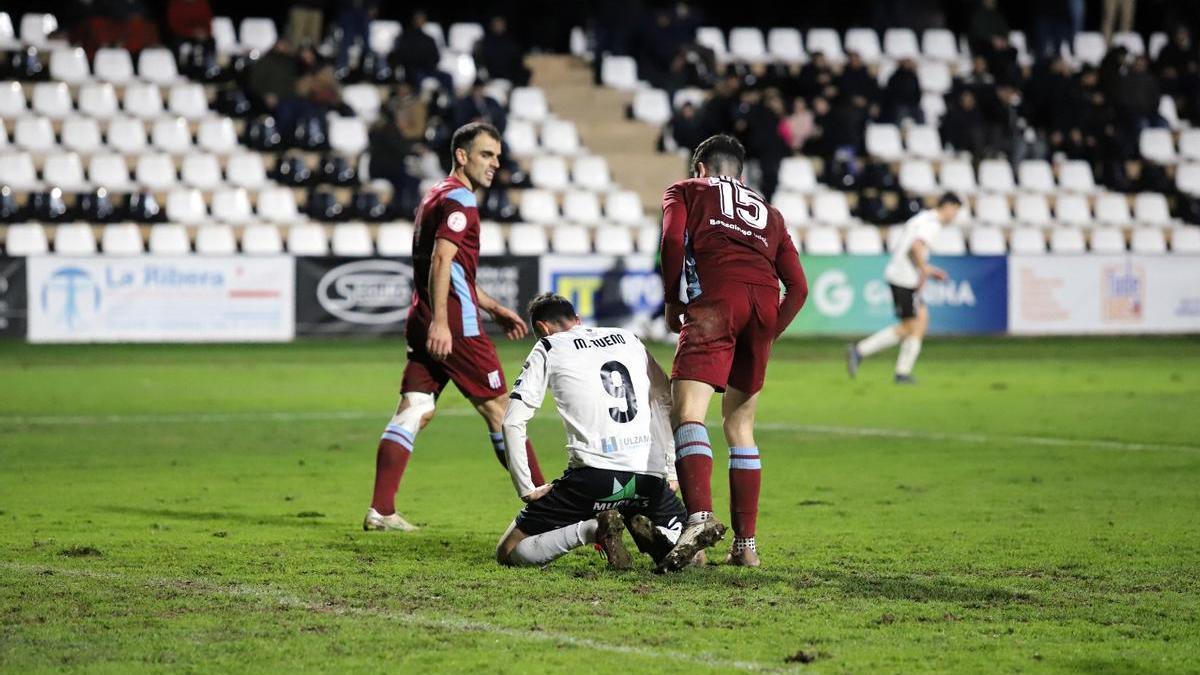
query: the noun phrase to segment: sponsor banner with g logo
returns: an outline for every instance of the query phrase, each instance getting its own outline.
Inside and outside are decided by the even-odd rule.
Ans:
[[[852,335],[872,332],[896,321],[891,290],[883,275],[888,256],[801,256],[810,289],[808,301],[786,333],[793,335]],[[1003,333],[1007,328],[1007,266],[1005,257],[963,257],[934,257],[933,262],[947,271],[951,278],[945,282],[928,281],[921,296],[930,309],[932,333],[944,334]]]
[[[301,335],[368,334],[403,334],[407,317],[415,293],[412,262],[409,258],[362,258],[305,257],[296,259],[296,331]],[[490,295],[506,306],[523,312],[524,306],[537,292],[537,257],[481,257],[476,282]]]

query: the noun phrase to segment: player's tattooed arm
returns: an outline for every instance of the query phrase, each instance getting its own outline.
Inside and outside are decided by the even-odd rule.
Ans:
[[[428,283],[432,305],[433,315],[427,339],[426,350],[434,359],[442,360],[451,354],[452,342],[448,316],[448,300],[452,264],[458,249],[457,244],[439,237],[435,243]]]
[[[490,315],[501,327],[508,339],[515,340],[523,338],[528,332],[527,325],[518,313],[506,307],[485,292],[481,286],[476,285],[476,293],[479,303],[479,307]]]

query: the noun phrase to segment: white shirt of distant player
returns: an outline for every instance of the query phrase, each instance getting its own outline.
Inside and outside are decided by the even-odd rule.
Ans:
[[[903,227],[902,233],[892,253],[892,257],[885,269],[885,278],[889,283],[900,287],[914,289],[918,286],[920,279],[920,272],[909,257],[914,241],[921,240],[929,247],[943,228],[935,210],[924,210],[908,220]]]
[[[666,476],[665,452],[652,451],[651,400],[645,347],[633,333],[622,329],[577,327],[541,339],[531,352],[519,377],[514,383],[512,395],[534,409],[541,406],[547,385],[552,393],[567,435],[568,467],[588,467]]]

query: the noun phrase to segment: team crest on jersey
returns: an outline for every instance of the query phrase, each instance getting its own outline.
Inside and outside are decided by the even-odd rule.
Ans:
[[[460,232],[464,230],[467,224],[467,219],[465,214],[460,211],[455,211],[448,216],[447,225],[453,232]]]
[[[501,380],[499,370],[494,370],[487,373],[487,377],[490,388],[495,389],[501,388]]]

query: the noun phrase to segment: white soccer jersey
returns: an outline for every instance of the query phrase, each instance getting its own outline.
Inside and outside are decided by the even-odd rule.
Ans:
[[[919,271],[910,258],[910,254],[914,241],[921,240],[929,247],[943,228],[935,210],[924,210],[908,220],[903,227],[903,231],[893,251],[891,259],[885,269],[885,279],[891,284],[905,288],[916,289],[920,280]]]
[[[666,476],[667,471],[666,457],[671,448],[664,448],[659,426],[669,427],[665,420],[656,419],[664,412],[652,404],[645,347],[633,333],[624,329],[577,327],[540,339],[528,357],[511,393],[511,398],[521,401],[531,408],[539,408],[549,387],[566,430],[569,467],[589,467]]]

